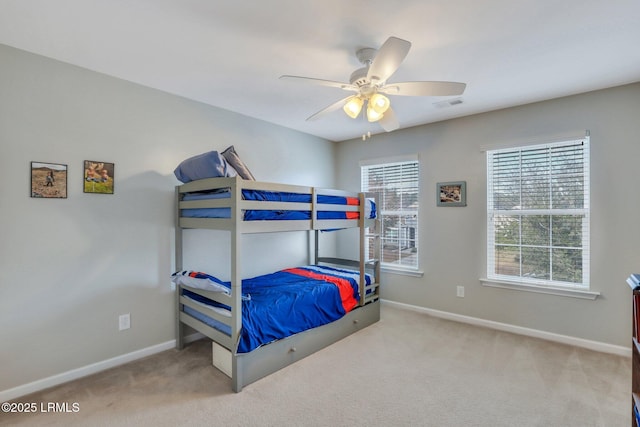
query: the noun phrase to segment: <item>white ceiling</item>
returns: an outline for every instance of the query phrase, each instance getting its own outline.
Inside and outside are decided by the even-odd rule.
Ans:
[[[458,81],[468,83],[460,105],[440,109],[433,104],[450,98],[436,97],[391,97],[392,105],[403,128],[476,113],[640,81],[640,0],[631,0],[301,0],[0,0],[0,43],[56,59],[334,141],[356,138],[369,131],[373,134],[381,132],[380,127],[361,118],[352,120],[339,110],[317,121],[308,122],[304,119],[349,94],[340,89],[300,84],[278,80],[279,75],[288,74],[348,82],[350,73],[361,66],[354,53],[360,47],[378,47],[391,35],[413,42],[409,55],[388,82],[427,80]]]

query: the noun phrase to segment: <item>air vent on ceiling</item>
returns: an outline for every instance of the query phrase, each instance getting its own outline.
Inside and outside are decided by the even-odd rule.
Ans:
[[[434,103],[433,105],[438,108],[446,108],[461,104],[463,103],[463,99],[461,98],[454,98]]]

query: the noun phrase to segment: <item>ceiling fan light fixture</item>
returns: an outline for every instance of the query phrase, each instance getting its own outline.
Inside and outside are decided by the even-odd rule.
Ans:
[[[357,118],[361,111],[364,101],[358,96],[353,96],[347,101],[343,107],[344,112],[350,117],[354,119]]]
[[[372,108],[376,113],[383,114],[387,111],[390,106],[390,100],[383,95],[379,93],[375,93],[375,94],[371,96],[369,103],[370,108]]]
[[[367,108],[367,118],[369,122],[374,122],[378,121],[383,118],[383,113],[380,113],[375,110],[376,109],[372,107],[372,105],[370,101]]]

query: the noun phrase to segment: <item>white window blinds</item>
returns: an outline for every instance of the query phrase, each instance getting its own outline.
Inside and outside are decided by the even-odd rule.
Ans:
[[[384,267],[418,269],[418,209],[419,187],[419,165],[417,160],[373,164],[369,164],[361,166],[361,190],[380,193],[380,205],[378,209],[382,225],[381,236],[382,258],[381,262]]]
[[[504,280],[554,286],[588,288],[589,284],[589,137],[583,139],[510,149],[487,151],[488,180],[487,200],[488,240],[487,275],[489,279]]]

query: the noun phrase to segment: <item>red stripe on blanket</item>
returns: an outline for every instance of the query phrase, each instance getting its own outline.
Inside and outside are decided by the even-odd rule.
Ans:
[[[350,197],[346,197],[347,205],[359,205],[359,200],[358,198]]]
[[[332,283],[338,287],[343,307],[345,312],[349,312],[358,304],[353,294],[354,292],[349,280],[333,276],[318,273],[298,268],[290,268],[283,271],[301,276]]]
[[[349,219],[359,219],[359,212],[345,212],[346,214],[346,218]]]

